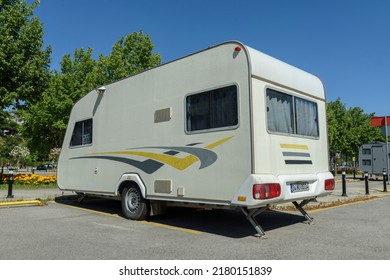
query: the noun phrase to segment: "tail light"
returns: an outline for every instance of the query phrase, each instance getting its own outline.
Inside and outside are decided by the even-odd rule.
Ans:
[[[326,191],[330,191],[334,190],[335,187],[335,183],[334,179],[326,179],[325,182],[325,189]]]
[[[272,184],[257,184],[253,185],[253,198],[256,199],[268,199],[277,197],[281,195],[281,188],[280,184],[274,183],[270,183]]]

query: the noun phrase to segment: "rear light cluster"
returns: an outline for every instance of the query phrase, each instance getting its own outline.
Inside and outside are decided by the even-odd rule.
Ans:
[[[334,190],[335,186],[335,180],[333,179],[326,179],[325,181],[325,185],[324,187],[326,191],[330,191]]]
[[[256,199],[269,199],[277,197],[281,195],[281,188],[280,184],[275,183],[271,183],[269,184],[257,184],[253,185],[253,198]]]

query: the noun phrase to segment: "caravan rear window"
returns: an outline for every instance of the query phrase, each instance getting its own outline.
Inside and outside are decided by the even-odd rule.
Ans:
[[[70,144],[71,147],[75,147],[79,146],[88,145],[92,144],[92,119],[76,122],[74,128]]]
[[[195,94],[186,97],[186,113],[187,117],[186,122],[186,128],[188,132],[193,132],[205,130],[216,129],[230,128],[238,125],[238,113],[237,86],[235,85],[225,87],[216,89]]]
[[[269,131],[289,134],[293,134],[302,136],[317,137],[319,136],[318,118],[318,112],[317,103],[301,98],[284,93],[269,88],[266,90],[267,104],[267,125]]]

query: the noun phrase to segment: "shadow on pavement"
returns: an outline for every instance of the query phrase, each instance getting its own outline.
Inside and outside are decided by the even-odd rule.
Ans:
[[[172,207],[167,209],[167,214],[150,217],[147,221],[159,224],[193,230],[233,238],[243,238],[254,235],[257,233],[240,209],[228,210],[209,210],[178,207]],[[86,210],[90,210],[112,215],[117,215],[123,218],[121,207],[121,202],[117,200],[104,199],[98,198],[86,198],[82,203],[78,203],[79,196],[74,195],[72,196],[64,196],[56,198],[56,203],[67,205]],[[266,233],[276,229],[290,226],[298,223],[302,223],[307,220],[299,214],[282,212],[272,210],[268,210],[255,217]]]

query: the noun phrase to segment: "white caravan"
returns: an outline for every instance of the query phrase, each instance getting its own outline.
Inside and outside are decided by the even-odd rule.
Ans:
[[[272,205],[292,202],[310,222],[311,218],[301,207],[317,197],[330,194],[334,188],[334,179],[328,168],[328,147],[324,89],[320,80],[312,75],[235,41],[224,43],[104,86],[88,93],[75,104],[71,114],[58,165],[58,184],[60,189],[73,191],[85,195],[98,195],[121,199],[123,214],[127,218],[139,220],[160,212],[167,206],[188,206],[212,208],[227,208],[240,207],[261,237],[265,234],[254,217]]]

